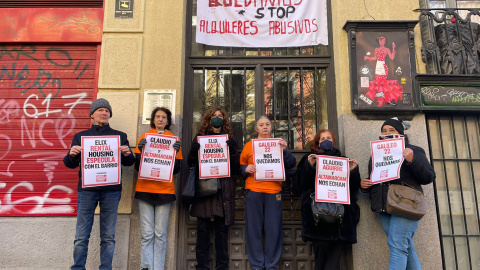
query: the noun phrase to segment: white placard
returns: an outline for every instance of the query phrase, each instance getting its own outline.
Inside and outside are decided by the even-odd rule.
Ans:
[[[149,180],[168,182],[172,182],[173,178],[173,172],[175,161],[176,152],[172,145],[179,139],[177,137],[165,135],[148,133],[144,135],[147,142],[144,147],[142,153],[141,161],[139,169],[139,178]]]
[[[228,146],[226,142],[228,139],[228,135],[216,135],[212,136],[198,136],[197,138],[200,145],[199,154],[199,179],[217,178],[221,178],[230,177],[230,163],[229,150]]]
[[[347,158],[318,155],[317,154],[315,196],[315,200],[318,202],[325,202],[346,204],[350,204],[349,183],[349,159]]]
[[[87,187],[102,186],[120,184],[121,182],[121,172],[120,153],[119,149],[120,145],[120,136],[81,136],[82,156],[81,164],[82,168],[82,187]]]
[[[328,45],[327,8],[326,0],[284,0],[280,1],[262,0],[197,0],[197,20],[193,22],[196,28],[196,42],[216,46],[239,47],[287,47],[312,46],[320,44]]]
[[[144,95],[142,124],[150,124],[151,111],[157,107],[164,107],[168,109],[172,112],[172,123],[170,124],[175,124],[176,94],[176,90],[172,89],[144,89]]]
[[[405,148],[405,143],[404,138],[399,138],[395,139],[389,139],[371,142],[372,168],[370,179],[372,182],[372,184],[376,184],[400,178],[400,169],[404,159],[403,155],[403,151]]]
[[[255,181],[285,181],[285,175],[282,146],[280,144],[281,139],[252,139],[253,147],[253,155],[255,170]]]

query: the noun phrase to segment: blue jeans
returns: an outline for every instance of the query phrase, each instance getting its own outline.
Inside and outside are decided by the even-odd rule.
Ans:
[[[255,192],[250,190],[246,190],[245,201],[246,245],[247,254],[251,269],[267,269],[265,270],[279,269],[279,262],[282,252],[283,237],[282,214],[282,206],[281,193],[274,194]],[[265,244],[263,248],[262,236],[263,232],[265,236]]]
[[[74,263],[70,269],[85,269],[88,251],[89,240],[94,220],[94,214],[97,204],[100,203],[100,256],[101,264],[99,269],[102,270],[112,269],[112,263],[115,246],[115,227],[117,219],[117,211],[121,195],[121,191],[82,191],[77,193],[77,221],[73,253]]]
[[[418,222],[393,215],[381,213],[380,218],[383,228],[387,236],[390,253],[389,262],[389,270],[420,270],[421,266],[416,252],[414,248],[414,243],[413,238],[418,226]]]
[[[140,217],[141,241],[141,254],[140,267],[141,269],[146,268],[150,270],[163,270],[165,265],[166,244],[167,240],[167,234],[169,219],[169,213],[173,202],[159,205],[153,205],[142,200],[138,200],[139,213]]]

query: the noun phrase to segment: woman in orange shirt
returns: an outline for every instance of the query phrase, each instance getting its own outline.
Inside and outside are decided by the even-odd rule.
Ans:
[[[140,268],[143,270],[159,270],[164,269],[165,262],[167,230],[169,221],[169,214],[171,206],[176,199],[175,194],[175,186],[174,181],[170,182],[165,182],[149,180],[137,178],[135,197],[138,201],[140,218],[141,238],[141,257]],[[142,150],[146,143],[145,134],[149,133],[173,136],[175,135],[168,130],[171,124],[171,117],[172,113],[167,108],[161,107],[157,107],[152,111],[150,121],[151,130],[142,135],[139,139],[137,147],[135,150],[136,158],[135,168],[138,172]],[[176,156],[173,173],[174,175],[180,171],[180,160],[183,159],[179,140],[172,145],[176,152]]]
[[[281,256],[283,239],[282,230],[282,201],[281,196],[282,186],[282,182],[276,181],[268,181],[256,182],[254,175],[256,170],[253,159],[253,144],[251,140],[244,147],[240,157],[241,172],[242,176],[246,177],[245,188],[246,248],[251,270],[264,269],[279,269],[278,264]],[[270,119],[266,116],[261,116],[256,122],[257,139],[265,139],[271,137],[272,126]],[[284,167],[287,169],[293,168],[296,163],[296,159],[287,148],[287,142],[283,139],[279,142],[283,150]],[[265,248],[263,248],[263,242],[262,237],[263,231],[265,236]]]

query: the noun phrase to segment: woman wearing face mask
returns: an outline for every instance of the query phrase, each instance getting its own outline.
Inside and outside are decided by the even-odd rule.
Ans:
[[[213,218],[215,237],[216,270],[229,270],[228,237],[228,227],[234,223],[234,209],[235,195],[234,191],[235,185],[233,176],[228,178],[220,178],[221,191],[213,195],[199,198],[195,198],[191,207],[190,215],[197,218],[197,230],[196,253],[197,264],[196,269],[206,270],[210,269],[210,224]],[[218,108],[213,108],[206,111],[202,119],[201,126],[194,139],[189,153],[188,160],[189,166],[197,166],[197,176],[198,174],[198,152],[200,148],[197,137],[209,135],[228,135],[227,144],[229,148],[230,160],[230,173],[238,172],[239,157],[237,143],[233,136],[228,117],[224,109]]]
[[[240,157],[241,173],[243,177],[246,177],[245,188],[246,248],[251,269],[253,270],[272,269],[278,269],[278,264],[281,256],[283,239],[282,228],[282,201],[281,196],[282,186],[282,182],[274,181],[266,181],[256,182],[254,177],[255,169],[253,158],[253,144],[250,140],[244,147]],[[271,137],[272,128],[270,119],[265,116],[261,116],[256,123],[257,139],[266,139]],[[279,142],[283,150],[284,167],[287,169],[293,168],[297,162],[295,158],[287,148],[287,142],[283,139]],[[263,234],[265,238],[263,242]]]
[[[357,192],[360,186],[360,176],[357,161],[352,159],[349,161],[350,173],[349,181],[350,201],[350,205],[344,204],[345,213],[341,223],[324,223],[320,222],[316,224],[312,214],[310,194],[315,192],[316,167],[317,155],[321,155],[342,157],[341,152],[333,146],[335,138],[332,132],[327,129],[322,129],[315,135],[311,148],[311,153],[306,154],[301,160],[298,165],[296,174],[297,178],[296,186],[302,190],[302,239],[305,241],[311,241],[315,257],[315,270],[331,270],[340,269],[340,264],[341,254],[345,252],[347,245],[353,244],[357,242],[356,235],[356,226],[360,217],[360,211],[357,201]]]
[[[418,221],[408,219],[394,215],[388,214],[386,207],[388,189],[390,184],[404,184],[423,192],[421,185],[429,184],[435,180],[435,173],[428,160],[423,149],[409,143],[405,135],[405,148],[403,152],[404,161],[400,169],[400,178],[394,180],[373,185],[370,179],[362,179],[361,184],[362,192],[370,192],[371,208],[373,212],[380,213],[380,219],[383,229],[387,236],[390,255],[389,260],[389,270],[413,270],[422,269],[414,247],[413,237],[418,227]],[[381,134],[380,138],[386,140],[404,135],[404,130],[410,127],[397,118],[391,118],[384,122],[381,128]],[[372,166],[372,160],[370,157],[369,166],[369,175],[371,174]]]

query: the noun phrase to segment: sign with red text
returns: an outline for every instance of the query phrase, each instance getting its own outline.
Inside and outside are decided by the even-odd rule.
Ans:
[[[315,201],[320,202],[325,202],[346,204],[350,204],[349,183],[349,159],[347,158],[317,155],[315,195]]]
[[[82,187],[87,187],[102,186],[120,184],[121,180],[120,151],[119,152],[120,142],[120,136],[81,136],[82,158],[81,164],[82,168]]]
[[[283,152],[282,147],[280,144],[281,139],[252,139],[253,147],[253,155],[255,170],[255,181],[285,181],[285,174],[283,158]]]
[[[141,160],[139,168],[139,173],[138,178],[157,181],[168,182],[172,182],[173,178],[173,172],[176,152],[172,145],[179,139],[177,137],[165,135],[148,133],[144,135],[147,142],[143,148]]]
[[[228,139],[228,135],[216,135],[212,136],[198,136],[197,138],[200,145],[199,154],[199,178],[201,179],[230,177],[230,164],[229,151],[228,146],[226,142]]]
[[[196,42],[216,46],[239,47],[287,47],[312,46],[320,44],[328,45],[327,8],[326,0],[197,0],[196,32]]]
[[[372,184],[376,184],[400,178],[400,169],[404,159],[403,155],[403,151],[405,148],[405,143],[404,138],[399,138],[395,139],[391,139],[376,141],[371,142],[372,168],[370,179],[372,182]]]

